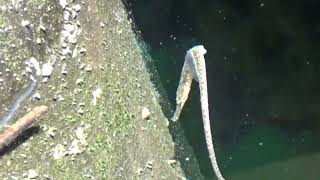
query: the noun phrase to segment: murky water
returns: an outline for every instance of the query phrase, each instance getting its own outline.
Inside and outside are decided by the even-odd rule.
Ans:
[[[177,86],[186,50],[197,44],[203,44],[208,52],[206,56],[210,109],[212,125],[218,160],[223,173],[229,179],[316,179],[320,176],[320,172],[314,168],[318,164],[320,148],[319,140],[320,96],[320,83],[318,79],[320,74],[319,49],[320,28],[318,11],[320,3],[313,1],[297,2],[287,1],[244,1],[211,1],[207,0],[197,1],[188,0],[184,1],[150,1],[133,1],[130,6],[138,29],[142,32],[142,36],[151,49],[151,55],[157,68],[161,81],[173,105]],[[214,177],[210,164],[206,148],[202,126],[198,86],[194,84],[191,95],[180,118],[180,122],[185,130],[185,136],[193,147],[203,174],[208,179]]]

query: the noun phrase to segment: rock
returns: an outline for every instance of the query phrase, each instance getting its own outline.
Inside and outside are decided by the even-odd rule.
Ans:
[[[39,176],[37,172],[35,172],[37,171],[33,169],[29,169],[27,174],[27,178],[30,179],[34,179],[38,177]]]
[[[37,76],[41,75],[41,72],[40,65],[36,58],[32,57],[31,57],[27,63],[27,64],[30,68],[34,68],[36,70],[36,74]]]
[[[57,129],[54,127],[50,127],[47,132],[48,135],[53,138],[55,136]]]
[[[142,110],[141,114],[143,119],[148,119],[151,113],[150,112],[148,108],[144,107]]]
[[[43,77],[47,77],[51,76],[53,69],[53,67],[51,63],[48,63],[44,64],[42,68],[41,73]]]
[[[47,29],[42,23],[39,27],[40,30],[45,33],[47,32]]]
[[[96,105],[97,101],[97,99],[101,97],[102,93],[102,89],[101,88],[97,88],[96,90],[92,92],[93,96],[92,104],[95,105]]]
[[[57,160],[57,159],[61,159],[62,157],[66,155],[66,151],[64,146],[61,144],[57,144],[53,150],[53,158]]]
[[[41,98],[41,96],[39,92],[37,92],[31,97],[35,100],[40,100]]]
[[[87,145],[86,138],[86,136],[82,127],[80,127],[76,129],[76,136],[79,140],[82,145]]]
[[[80,48],[79,52],[82,54],[86,54],[86,49],[82,47],[83,48]]]
[[[63,14],[63,18],[66,22],[67,21],[70,19],[70,15],[71,15],[69,11],[64,11]]]
[[[41,44],[41,40],[42,39],[38,38],[37,37],[36,42],[39,46]]]
[[[80,12],[81,8],[81,5],[79,4],[77,4],[72,7],[74,11],[79,12]]]
[[[171,159],[166,162],[170,165],[174,165],[173,164],[177,163],[177,160]]]
[[[65,9],[67,5],[68,5],[67,0],[60,0],[59,3],[61,5],[62,9]]]
[[[143,168],[140,168],[140,167],[136,170],[136,174],[139,176],[141,176],[143,172]]]
[[[105,23],[101,22],[100,23],[100,27],[103,28],[105,27]]]
[[[147,162],[145,166],[147,169],[152,170],[153,168],[153,160],[152,162],[151,160]]]
[[[78,85],[82,85],[84,82],[84,80],[80,78],[76,80],[76,84]]]
[[[71,144],[71,145],[69,149],[69,154],[74,155],[79,154],[83,152],[83,150],[80,146],[80,144],[81,144],[79,140],[76,139],[72,141]]]
[[[81,108],[77,110],[78,114],[83,115],[85,111]]]
[[[24,27],[28,27],[29,28],[31,24],[30,21],[26,20],[22,20],[21,23],[22,26]]]
[[[89,64],[88,66],[87,64],[84,70],[87,72],[91,72],[92,70],[92,66]]]

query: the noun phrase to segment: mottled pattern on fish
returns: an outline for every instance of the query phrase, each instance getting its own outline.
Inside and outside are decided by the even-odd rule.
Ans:
[[[201,107],[203,123],[204,127],[206,141],[210,159],[215,173],[219,180],[224,180],[217,163],[216,157],[212,140],[212,135],[210,125],[208,98],[207,87],[206,68],[204,55],[208,51],[201,45],[194,47],[187,51],[185,58],[185,60],[182,71],[176,96],[176,109],[174,114],[172,118],[173,121],[177,121],[179,118],[182,109],[188,97],[189,92],[191,87],[192,81],[194,79],[199,82]]]

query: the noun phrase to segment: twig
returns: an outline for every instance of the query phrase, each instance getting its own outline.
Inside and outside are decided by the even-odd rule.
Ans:
[[[14,139],[24,131],[31,125],[35,122],[36,122],[38,117],[39,117],[48,110],[48,107],[46,106],[38,106],[28,113],[14,124],[9,127],[6,128],[0,135],[0,150],[11,143]]]

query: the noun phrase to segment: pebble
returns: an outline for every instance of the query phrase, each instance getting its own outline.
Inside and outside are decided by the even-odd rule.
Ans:
[[[53,67],[51,63],[48,63],[44,64],[42,68],[41,73],[43,77],[47,77],[51,76],[53,69]]]
[[[92,92],[93,96],[92,104],[95,105],[96,105],[97,101],[97,99],[101,97],[102,93],[102,89],[100,88],[98,88]]]
[[[59,3],[64,10],[68,4],[67,1],[67,0],[60,0]]]
[[[58,144],[54,147],[53,152],[53,158],[57,160],[57,159],[61,159],[62,157],[66,155],[66,151],[64,146],[62,144]]]
[[[79,140],[82,145],[87,145],[86,138],[86,136],[82,127],[78,127],[80,128],[77,128],[75,134],[76,132],[76,136]]]
[[[29,169],[28,172],[27,177],[30,179],[34,179],[38,177],[39,176],[37,172],[35,172],[37,171],[33,169]]]
[[[78,111],[78,114],[83,115],[84,114],[84,110],[82,109],[78,109],[77,113]]]
[[[150,112],[148,108],[144,107],[143,108],[141,114],[143,119],[148,119],[151,113]]]
[[[69,151],[68,153],[72,155],[74,155],[79,154],[83,152],[83,150],[80,146],[80,141],[76,139],[71,142],[71,147],[70,145]]]
[[[76,84],[78,85],[82,85],[84,82],[84,80],[80,78],[76,80]]]
[[[31,97],[36,100],[40,100],[41,98],[41,96],[39,92],[37,92]]]
[[[38,77],[41,73],[40,65],[36,58],[32,57],[31,57],[27,63],[30,68],[32,67],[36,70],[36,74]]]
[[[85,70],[87,72],[91,72],[92,70],[92,66],[90,65],[86,65]]]
[[[173,164],[177,163],[177,160],[172,159],[167,161],[169,165],[173,165]]]
[[[73,10],[77,12],[80,12],[81,8],[81,5],[77,4],[73,6]]]
[[[38,38],[37,37],[36,42],[39,46],[41,44],[41,40],[42,39]]]
[[[101,22],[100,23],[100,27],[103,28],[105,27],[105,23]]]
[[[153,168],[153,161],[148,161],[145,166],[146,168],[152,170]]]
[[[86,49],[84,48],[80,48],[79,52],[82,54],[85,54],[86,53]]]
[[[53,138],[55,136],[57,129],[54,127],[50,127],[47,132],[48,135]]]
[[[31,25],[30,21],[26,20],[22,20],[21,23],[22,26],[25,27],[30,27],[30,23]]]

